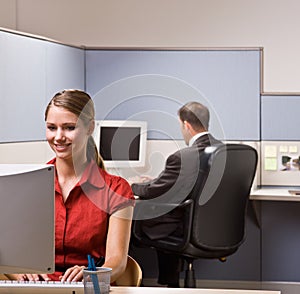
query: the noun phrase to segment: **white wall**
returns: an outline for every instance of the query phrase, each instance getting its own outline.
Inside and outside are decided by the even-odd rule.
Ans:
[[[28,164],[44,164],[54,157],[56,157],[54,153],[51,149],[46,141],[41,141],[37,142],[26,142],[10,143],[0,144],[0,164],[17,164],[21,163]]]
[[[300,59],[298,55],[300,51],[300,19],[298,15],[300,8],[300,1],[296,0],[155,0],[84,0],[0,0],[0,26],[21,31],[40,35],[70,44],[92,46],[152,46],[167,47],[171,46],[188,47],[264,47],[264,92],[300,92]]]

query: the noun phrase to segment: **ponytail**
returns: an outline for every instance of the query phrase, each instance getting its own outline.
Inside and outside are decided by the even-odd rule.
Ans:
[[[101,169],[105,170],[104,162],[103,159],[99,153],[99,152],[96,145],[94,140],[92,136],[90,136],[88,140],[87,147],[87,159],[90,160],[92,159],[95,160],[96,163]]]

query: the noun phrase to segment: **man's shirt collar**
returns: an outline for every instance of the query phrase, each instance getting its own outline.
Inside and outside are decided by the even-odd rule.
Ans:
[[[204,135],[209,134],[209,133],[207,130],[206,132],[202,132],[198,133],[191,138],[189,142],[189,145],[187,146],[191,147],[197,139]]]

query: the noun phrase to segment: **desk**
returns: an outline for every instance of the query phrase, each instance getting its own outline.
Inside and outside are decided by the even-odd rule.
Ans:
[[[280,201],[300,201],[300,195],[295,195],[291,194],[288,192],[289,188],[283,188],[279,187],[277,188],[264,188],[254,189],[250,194],[250,199],[253,200],[261,200]]]
[[[242,290],[234,289],[236,290],[226,289],[210,289],[188,288],[171,288],[149,287],[111,287],[111,293],[114,294],[154,294],[152,293],[159,294],[191,294],[195,293],[202,294],[280,294],[280,291],[260,290]]]
[[[260,247],[261,269],[261,273],[262,281],[284,282],[295,282],[299,283],[299,255],[300,237],[299,233],[300,219],[299,211],[300,207],[300,195],[289,194],[288,190],[294,188],[290,187],[273,187],[262,187],[259,189],[251,191],[250,196],[250,204],[254,211],[255,222],[260,230]]]
[[[250,194],[250,200],[254,200],[252,202],[252,206],[254,210],[256,220],[258,227],[261,227],[261,217],[259,212],[260,210],[260,203],[257,203],[257,201],[294,201],[299,202],[300,200],[300,195],[295,195],[288,192],[288,191],[293,188],[273,187],[274,188],[261,187],[263,188],[253,189]]]
[[[111,287],[110,292],[112,294],[170,294],[192,294],[196,293],[201,294],[280,294],[280,291],[264,290],[247,290],[233,289],[235,290],[227,289],[210,289],[188,288],[172,288],[150,287]],[[59,287],[55,288],[31,287],[6,287],[2,285],[0,292],[4,294],[73,294],[83,294],[84,290],[83,287],[77,287],[72,290],[71,288],[65,288]]]

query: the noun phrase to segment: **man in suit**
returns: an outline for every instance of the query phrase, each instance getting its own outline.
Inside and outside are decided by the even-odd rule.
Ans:
[[[178,111],[179,121],[182,135],[188,147],[178,150],[167,158],[164,170],[155,178],[150,180],[146,177],[136,178],[130,180],[133,193],[143,200],[156,199],[165,203],[180,203],[191,195],[198,175],[201,154],[206,147],[220,142],[213,137],[208,131],[210,117],[208,108],[202,104],[197,102],[190,102],[182,106]],[[183,232],[182,221],[183,216],[179,210],[175,209],[171,211],[151,219],[143,221],[143,232],[151,239],[158,239],[166,237],[170,235],[180,236]],[[179,287],[179,276],[182,269],[182,262],[179,256],[175,254],[170,254],[157,250],[159,272],[158,283],[172,287]]]

